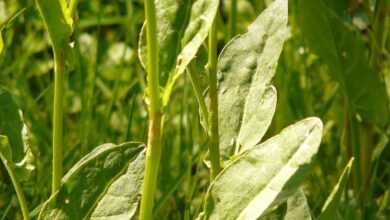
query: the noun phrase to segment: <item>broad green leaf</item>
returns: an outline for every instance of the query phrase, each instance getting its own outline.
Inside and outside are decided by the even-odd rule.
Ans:
[[[298,189],[295,194],[287,200],[287,211],[284,220],[312,220],[310,209],[309,205],[308,205],[306,197],[303,191],[304,190]]]
[[[350,160],[344,169],[339,179],[337,184],[333,189],[322,208],[320,216],[319,215],[318,220],[335,220],[342,219],[339,215],[339,205],[342,195],[343,192],[347,185],[353,163],[354,158],[351,158]]]
[[[361,34],[351,30],[337,14],[325,5],[325,1],[299,0],[298,24],[307,44],[326,64],[331,74],[340,84],[344,92],[353,111],[359,114],[363,120],[368,121],[384,127],[388,121],[389,117],[388,101],[384,84],[378,73],[373,70],[369,63],[368,55]]]
[[[46,202],[41,211],[39,219],[87,219],[93,212],[96,217],[103,216],[107,213],[113,214],[117,211],[126,216],[132,216],[133,208],[138,202],[139,194],[129,195],[128,187],[134,187],[131,192],[137,192],[140,185],[137,181],[141,181],[143,174],[143,166],[144,150],[144,146],[139,143],[129,142],[119,145],[109,144],[101,145],[88,154],[72,167],[63,178],[60,190]],[[109,200],[118,202],[119,198],[112,195],[118,196],[121,193],[115,190],[123,190],[123,196],[127,198],[129,202],[133,202],[133,204],[122,204],[116,203],[109,204]],[[117,187],[122,186],[120,182],[127,178],[136,178],[127,183],[137,182],[135,186],[129,185],[121,189]],[[108,205],[115,207],[121,207],[119,210],[107,210]],[[96,205],[98,209],[94,211]],[[125,210],[128,206],[129,210]]]
[[[199,48],[208,35],[208,31],[216,14],[219,0],[196,0],[192,1],[186,0],[182,1],[176,0],[170,0],[166,1],[160,0],[155,0],[156,8],[158,39],[159,46],[160,86],[165,87],[164,96],[164,103],[167,104],[171,92],[175,81],[185,70],[187,66],[195,56]],[[146,28],[142,27],[139,44],[139,56],[142,64],[146,64],[146,43],[145,34]]]
[[[52,44],[54,49],[57,50],[64,48],[68,46],[67,44],[70,38],[72,30],[72,26],[70,18],[68,13],[64,9],[65,5],[64,4],[64,0],[36,0],[37,4],[46,26],[49,33]]]
[[[276,90],[270,84],[275,72],[278,60],[284,44],[287,35],[288,5],[288,0],[275,0],[268,8],[263,11],[249,28],[247,33],[237,36],[225,46],[219,58],[218,67],[218,73],[219,83],[218,87],[219,109],[220,148],[222,155],[227,156],[231,155],[234,147],[240,147],[246,149],[260,142],[263,136],[267,130],[272,120],[276,104]]]
[[[95,220],[103,220],[128,219],[132,219],[136,216],[140,198],[141,189],[143,181],[144,162],[145,156],[142,152],[136,159],[129,164],[127,171],[111,184],[104,195],[100,200],[91,215],[90,219]]]
[[[311,161],[316,154],[320,144],[322,133],[322,122],[317,118],[307,118],[292,125],[281,131],[281,133],[269,139],[263,143],[255,146],[242,153],[223,170],[215,179],[208,190],[205,208],[205,219],[222,219],[226,220],[235,219],[256,219],[267,213],[270,209],[284,202],[299,189],[300,183],[304,177],[310,166]]]

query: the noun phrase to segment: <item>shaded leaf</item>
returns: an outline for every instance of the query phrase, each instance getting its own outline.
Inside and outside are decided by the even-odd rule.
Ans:
[[[347,185],[351,170],[353,164],[354,158],[351,158],[350,160],[344,169],[338,181],[338,182],[327,199],[323,207],[322,208],[320,216],[319,215],[318,220],[335,220],[342,219],[339,215],[338,211],[339,209],[339,205],[342,195],[343,192]]]
[[[276,0],[266,9],[259,16],[252,24],[249,28],[247,33],[237,36],[225,46],[219,58],[218,67],[218,82],[219,114],[220,144],[221,154],[225,156],[231,155],[234,147],[240,147],[246,149],[260,142],[270,124],[275,111],[276,101],[276,90],[270,84],[275,72],[280,54],[287,35],[288,5],[288,0]]]
[[[88,218],[96,206],[100,207],[107,202],[106,192],[110,193],[107,196],[114,195],[117,188],[122,179],[133,174],[141,175],[141,177],[135,176],[137,180],[141,180],[143,175],[143,166],[138,163],[143,164],[144,150],[144,146],[139,143],[129,142],[120,145],[108,144],[102,145],[98,147],[81,159],[78,163],[73,166],[63,178],[61,188],[54,196],[49,199],[43,207],[40,214],[39,219],[81,219]],[[132,210],[120,210],[124,215],[126,211],[132,212]],[[128,204],[131,209],[135,204]],[[129,200],[137,203],[136,199],[131,199]],[[121,204],[122,207],[126,207],[126,204]],[[95,211],[96,214],[102,214],[97,211]],[[100,198],[104,199],[99,203]]]
[[[32,153],[29,141],[30,136],[29,131],[23,120],[22,112],[19,108],[12,95],[12,94],[5,90],[0,87],[0,135],[3,135],[7,137],[9,144],[3,145],[6,149],[0,149],[0,153],[11,163],[14,168],[16,175],[20,181],[24,181],[31,178],[35,170],[35,158]]]
[[[15,162],[21,161],[24,156],[24,146],[23,141],[22,130],[24,125],[21,116],[21,112],[12,95],[7,91],[1,88],[0,89],[0,133],[8,137],[12,150],[10,154],[10,159]]]
[[[304,177],[314,156],[318,150],[322,134],[322,122],[317,118],[307,118],[288,127],[281,131],[281,133],[269,139],[263,143],[255,146],[242,153],[223,170],[216,178],[209,188],[205,209],[206,219],[256,219],[266,213],[269,209],[278,205],[287,200],[287,198],[294,194],[299,187],[300,183]]]
[[[339,82],[353,110],[361,116],[365,120],[383,126],[388,122],[389,116],[388,101],[384,84],[379,74],[375,72],[369,63],[368,55],[366,52],[364,42],[359,33],[349,29],[340,17],[333,11],[327,7],[323,1],[300,0],[299,5],[298,22],[306,42],[311,49],[326,63],[333,78]],[[361,85],[364,81],[364,86]]]
[[[284,220],[312,220],[310,209],[309,205],[308,205],[306,197],[302,189],[298,189],[295,194],[287,200],[287,211]]]

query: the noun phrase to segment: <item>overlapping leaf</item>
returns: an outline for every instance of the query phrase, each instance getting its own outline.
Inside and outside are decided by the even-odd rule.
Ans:
[[[305,175],[314,156],[318,150],[322,134],[322,122],[317,118],[307,118],[284,129],[280,134],[273,137],[261,144],[255,146],[242,153],[219,174],[209,188],[205,210],[205,219],[256,219],[262,216],[271,208],[284,202],[299,189],[299,185]]]
[[[388,122],[389,116],[388,102],[385,87],[378,73],[375,72],[370,65],[363,41],[360,35],[352,31],[344,24],[342,19],[335,12],[328,8],[322,0],[317,1],[307,0],[299,0],[299,26],[308,45],[327,65],[331,74],[341,85],[350,105],[352,110],[360,114],[363,120],[375,123],[383,127]]]
[[[277,96],[275,88],[269,84],[274,75],[282,48],[287,35],[288,5],[288,0],[276,0],[263,12],[259,16],[249,28],[247,33],[236,37],[226,45],[219,58],[218,67],[218,77],[219,83],[218,88],[219,110],[220,147],[222,156],[230,156],[235,146],[242,149],[246,149],[260,142],[261,139],[267,130],[271,122],[275,109]]]
[[[304,190],[299,189],[293,196],[287,200],[287,211],[284,220],[312,220],[310,209],[308,205],[306,197],[303,191]]]
[[[335,220],[342,219],[339,214],[339,205],[342,195],[343,192],[347,185],[354,159],[352,158],[348,163],[344,169],[339,179],[337,184],[333,189],[331,193],[327,199],[321,211],[321,213],[319,217],[318,216],[318,220]]]
[[[155,0],[156,7],[157,25],[159,52],[160,84],[165,87],[164,99],[164,103],[167,103],[174,83],[178,76],[182,74],[187,66],[195,56],[199,48],[207,36],[213,20],[216,14],[219,0],[197,0],[193,1],[185,0],[184,1],[174,0],[162,1],[164,0]],[[140,37],[139,56],[142,63],[146,65],[146,49],[145,28],[143,28]]]
[[[141,183],[143,175],[144,153],[144,146],[134,142],[131,142],[118,145],[110,144],[102,145],[96,148],[82,159],[64,176],[60,190],[46,202],[41,211],[39,219],[81,219],[88,218],[92,212],[95,219],[106,219],[112,214],[116,214],[130,219],[134,214],[134,207],[137,207]],[[119,204],[120,199],[130,202],[127,204]],[[123,181],[128,181],[127,184],[134,184],[123,187]],[[109,206],[119,208],[117,209],[108,210]]]

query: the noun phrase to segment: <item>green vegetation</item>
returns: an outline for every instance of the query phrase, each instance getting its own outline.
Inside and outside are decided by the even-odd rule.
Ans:
[[[74,219],[113,220],[132,219],[267,220],[275,219],[292,220],[390,219],[390,116],[390,0],[226,0],[122,0],[118,1],[54,0],[0,0],[0,220],[11,219]]]

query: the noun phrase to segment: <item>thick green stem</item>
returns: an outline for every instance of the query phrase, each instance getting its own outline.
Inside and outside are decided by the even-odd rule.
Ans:
[[[55,69],[54,70],[54,95],[53,118],[53,148],[52,167],[53,165],[52,174],[52,195],[59,189],[63,172],[63,166],[62,162],[63,158],[63,108],[64,86],[65,62],[65,50],[54,50]]]
[[[218,104],[217,81],[217,36],[216,19],[214,19],[212,26],[209,33],[208,69],[209,79],[209,92],[208,90],[209,98],[209,119],[208,117],[209,125],[209,152],[211,164],[211,178],[214,179],[221,169],[220,160],[219,144],[218,113]]]
[[[13,186],[14,186],[22,213],[23,217],[24,220],[29,220],[29,213],[26,200],[24,194],[20,185],[16,178],[13,166],[9,161],[0,154],[0,158],[4,165],[11,179]]]
[[[143,190],[141,201],[140,216],[140,220],[151,220],[153,216],[153,206],[155,193],[157,186],[157,181],[159,166],[161,155],[161,121],[162,116],[161,111],[161,102],[159,92],[159,82],[158,49],[157,32],[155,8],[154,1],[152,0],[145,0],[145,14],[147,25],[147,74],[149,101],[150,99],[149,108],[149,125],[148,140],[146,156],[145,172]]]

